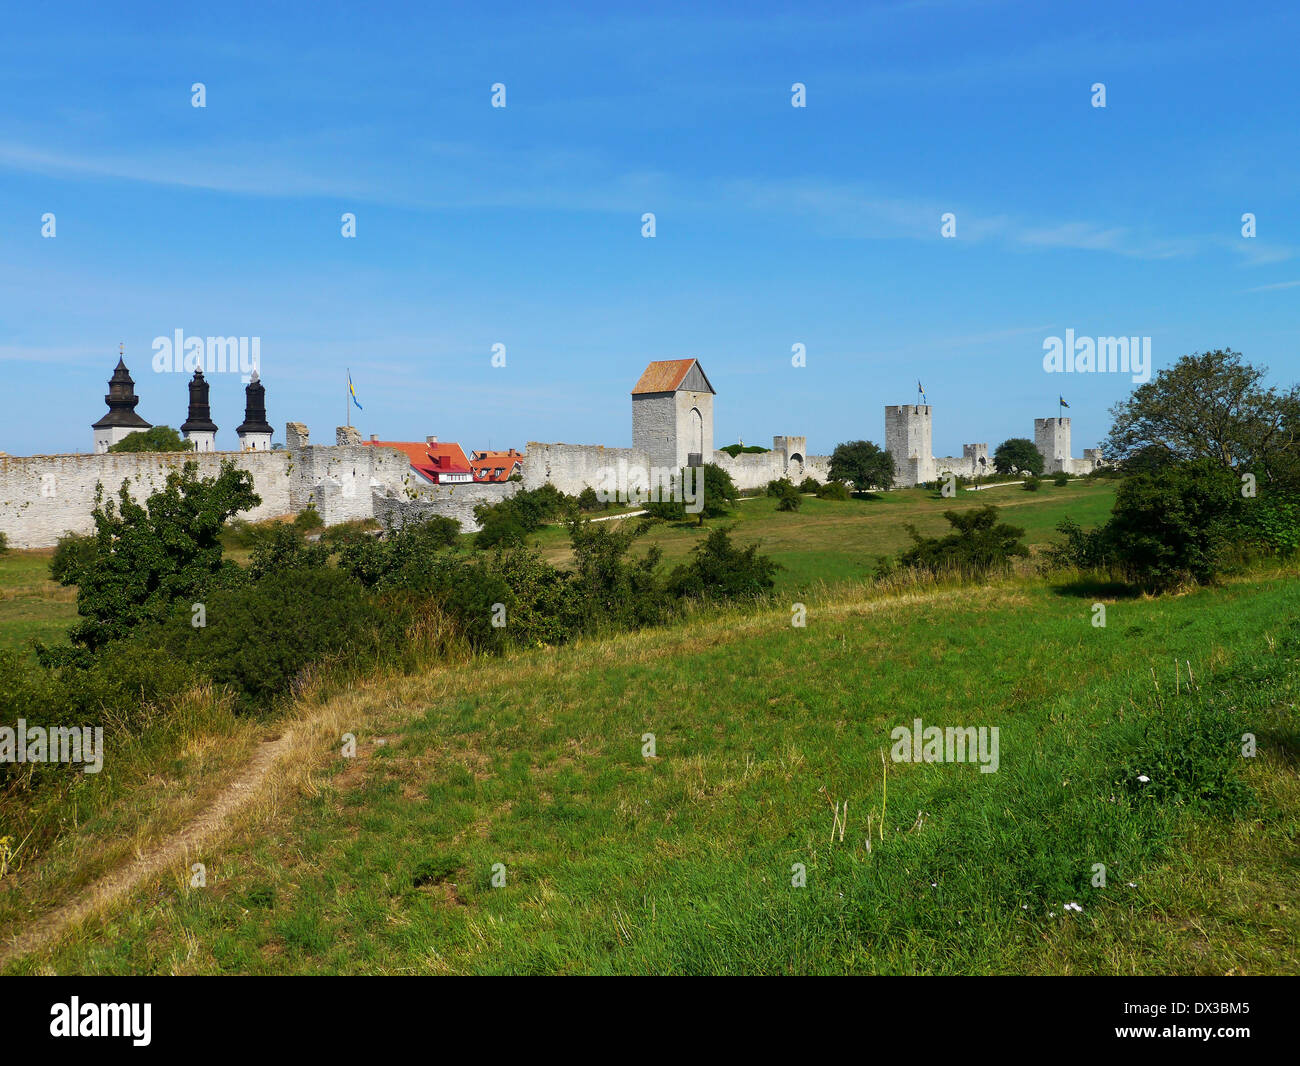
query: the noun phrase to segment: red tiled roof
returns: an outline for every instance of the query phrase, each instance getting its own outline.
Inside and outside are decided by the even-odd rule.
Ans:
[[[368,440],[363,443],[373,446],[396,449],[406,454],[411,466],[427,478],[436,481],[439,475],[457,473],[472,473],[469,462],[460,446],[456,443],[434,442],[407,442]]]
[[[491,482],[506,482],[514,471],[515,465],[523,461],[524,454],[511,448],[507,451],[484,451],[474,452],[469,460],[476,481]]]
[[[632,390],[632,394],[671,392],[675,391],[695,363],[695,359],[654,361],[649,364]]]

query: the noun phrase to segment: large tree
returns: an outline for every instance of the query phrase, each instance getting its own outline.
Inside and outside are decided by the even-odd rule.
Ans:
[[[838,444],[835,448],[829,464],[830,480],[853,484],[855,490],[863,492],[873,489],[889,489],[893,487],[895,475],[894,460],[890,452],[869,441],[857,440]]]
[[[1267,369],[1244,363],[1240,354],[1228,349],[1182,356],[1174,365],[1158,372],[1155,379],[1137,387],[1128,398],[1112,407],[1113,426],[1103,448],[1108,458],[1120,461],[1136,460],[1143,468],[1164,465],[1151,460],[1163,453],[1173,460],[1207,459],[1238,474],[1251,471],[1270,479],[1294,471],[1300,462],[1300,386],[1284,391],[1262,384]]]
[[[1034,443],[1026,438],[1011,438],[999,445],[994,453],[993,464],[997,474],[1010,475],[1021,472],[1037,476],[1042,474],[1044,467],[1044,458]]]

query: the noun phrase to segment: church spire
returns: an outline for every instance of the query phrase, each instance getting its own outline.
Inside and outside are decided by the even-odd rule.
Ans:
[[[139,400],[134,391],[134,382],[124,362],[124,345],[119,346],[119,361],[108,382],[109,392],[104,396],[109,411],[93,425],[95,451],[100,454],[131,433],[152,428],[135,410]]]
[[[261,384],[259,372],[255,368],[252,372],[250,383],[246,387],[246,408],[244,421],[236,430],[241,442],[241,450],[269,450],[271,445],[271,437],[273,430],[266,418],[265,397],[265,387]]]
[[[189,403],[186,421],[179,427],[186,440],[194,441],[196,451],[215,451],[215,435],[218,428],[211,420],[209,400],[209,384],[204,377],[201,369],[196,368],[193,378],[189,384]]]

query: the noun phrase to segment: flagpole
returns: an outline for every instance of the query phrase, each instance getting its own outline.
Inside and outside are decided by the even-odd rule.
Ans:
[[[349,392],[345,397],[345,408],[346,426],[350,428],[350,387]],[[350,382],[350,367],[347,370],[349,384]]]

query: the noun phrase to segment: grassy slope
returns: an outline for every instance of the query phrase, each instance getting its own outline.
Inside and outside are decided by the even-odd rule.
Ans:
[[[1089,625],[1091,603],[1027,579],[979,589],[938,588],[890,600],[844,592],[810,607],[807,629],[792,629],[785,609],[698,618],[681,626],[360,686],[332,700],[331,716],[363,738],[362,758],[347,762],[321,744],[301,757],[319,764],[306,790],[260,807],[208,861],[209,887],[189,892],[181,875],[150,886],[105,925],[18,969],[90,972],[532,972],[1294,972],[1300,963],[1294,660],[1280,641],[1300,608],[1300,581],[1293,573],[1173,598],[1111,602],[1106,630]],[[1261,737],[1261,754],[1243,770],[1263,799],[1258,816],[1233,822],[1117,802],[1088,780],[1104,759],[1097,741],[1151,698],[1153,667],[1167,692],[1175,658],[1190,660],[1199,678],[1241,659],[1264,663],[1291,687],[1280,711],[1244,716]],[[880,840],[881,754],[889,729],[918,715],[931,725],[999,725],[1003,768],[993,775],[962,765],[890,766],[884,840]],[[844,842],[829,843],[832,799],[851,803]],[[1087,888],[1092,863],[1108,864],[1110,888]],[[791,864],[807,864],[808,888],[790,888]],[[507,865],[507,887],[489,887],[491,865]],[[643,733],[657,735],[658,759],[641,757]],[[1064,916],[1065,898],[1081,900],[1083,915]],[[869,813],[877,838],[870,853],[865,844]]]

